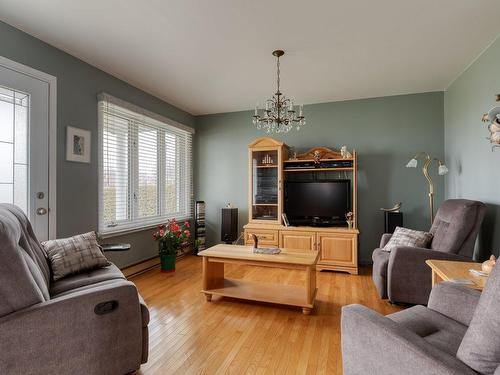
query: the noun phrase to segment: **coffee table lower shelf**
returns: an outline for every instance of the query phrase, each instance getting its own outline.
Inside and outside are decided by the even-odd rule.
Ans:
[[[302,307],[304,314],[309,314],[314,307],[312,303],[307,303],[306,291],[303,287],[292,285],[288,285],[268,283],[264,283],[234,279],[224,279],[224,283],[223,287],[205,290],[202,290],[206,297],[207,301],[211,301],[212,295],[222,296],[240,299],[279,304],[298,307]],[[316,287],[311,300],[314,301],[317,293]]]

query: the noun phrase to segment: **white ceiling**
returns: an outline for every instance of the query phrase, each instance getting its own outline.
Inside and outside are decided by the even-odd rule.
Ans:
[[[275,59],[270,53],[275,49],[284,49],[287,53],[282,59],[282,92],[299,102],[312,103],[420,92],[444,90],[499,33],[500,1],[496,0],[271,0],[48,0],[39,1],[9,0],[0,2],[0,19],[195,115],[249,109],[273,94],[275,87]]]

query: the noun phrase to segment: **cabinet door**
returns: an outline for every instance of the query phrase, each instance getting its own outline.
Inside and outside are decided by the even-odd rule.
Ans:
[[[282,147],[270,147],[268,148],[249,149],[249,180],[250,184],[249,188],[250,196],[249,195],[250,222],[258,223],[281,224],[282,200],[282,193],[281,189],[282,181]]]
[[[311,251],[316,249],[316,234],[313,232],[287,231],[280,231],[280,248],[299,250]]]
[[[353,234],[329,233],[318,233],[318,246],[321,253],[319,262],[334,265],[352,267],[357,267],[357,236]]]

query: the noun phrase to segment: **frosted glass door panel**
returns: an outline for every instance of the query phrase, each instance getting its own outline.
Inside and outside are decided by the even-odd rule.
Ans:
[[[29,166],[28,162],[29,158],[28,140],[29,126],[28,120],[29,106],[29,95],[0,86],[0,198],[0,202],[5,203],[11,203],[17,205],[27,214],[29,214],[28,194],[29,174]]]

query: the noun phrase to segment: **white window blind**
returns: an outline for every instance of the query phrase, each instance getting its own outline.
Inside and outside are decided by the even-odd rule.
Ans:
[[[157,115],[106,94],[100,94],[98,103],[99,125],[99,231],[102,235],[132,231],[152,226],[173,218],[180,220],[191,218],[192,214],[192,139],[193,129]]]

